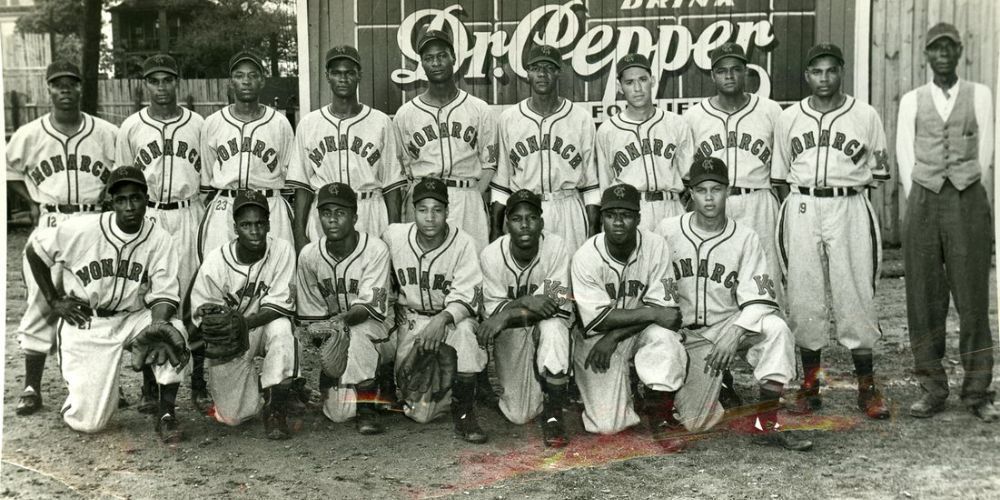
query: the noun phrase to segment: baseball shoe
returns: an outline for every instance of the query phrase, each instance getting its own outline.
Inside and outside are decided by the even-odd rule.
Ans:
[[[357,410],[356,427],[359,433],[363,435],[370,435],[381,434],[385,430],[378,420],[378,414],[371,403],[367,403],[363,409],[360,404]]]
[[[154,381],[154,384],[143,384],[141,388],[141,398],[139,403],[136,407],[137,412],[145,414],[155,414],[159,408],[158,399],[158,388]]]
[[[291,433],[288,426],[286,416],[282,413],[265,410],[265,414],[264,421],[266,438],[273,440],[286,440],[291,438]]]
[[[947,405],[946,400],[933,396],[928,393],[924,393],[921,397],[909,407],[909,413],[912,417],[919,418],[929,418],[945,410]]]
[[[163,443],[172,444],[180,442],[184,439],[184,435],[175,416],[170,413],[165,413],[156,421],[155,430]]]
[[[129,407],[129,403],[125,396],[123,388],[119,385],[119,390],[118,409],[124,409]]]
[[[808,440],[797,438],[794,433],[774,430],[770,430],[752,437],[752,442],[757,445],[779,447],[793,451],[807,451],[813,448],[813,443]]]
[[[42,396],[32,387],[28,385],[23,391],[19,398],[15,411],[18,416],[25,416],[33,414],[42,408]]]
[[[499,411],[499,398],[495,391],[489,378],[488,373],[484,370],[477,375],[477,380],[476,399],[479,404],[487,408]]]
[[[462,414],[453,413],[454,427],[456,436],[470,443],[479,444],[488,442],[488,436],[479,425],[473,409],[467,412]]]
[[[975,416],[984,422],[994,422],[1000,419],[1000,411],[991,401],[984,401],[982,402],[968,407],[970,412]]]
[[[718,400],[725,410],[730,411],[739,408],[743,406],[743,402],[739,395],[733,387],[723,385],[721,388]]]
[[[884,397],[878,387],[873,383],[865,386],[859,387],[858,402],[859,409],[867,415],[871,419],[884,419],[889,418],[891,414],[888,401]]]
[[[803,415],[810,414],[822,408],[822,398],[820,394],[819,381],[805,381],[802,385],[796,397],[787,409],[788,413]]]
[[[566,433],[563,423],[558,417],[551,416],[540,422],[542,429],[544,446],[554,448],[563,448],[569,443],[569,439]]]
[[[677,419],[671,412],[667,417],[655,418],[651,418],[650,422],[650,426],[653,439],[667,452],[673,453],[682,451],[688,447],[682,435],[687,432],[683,425]]]

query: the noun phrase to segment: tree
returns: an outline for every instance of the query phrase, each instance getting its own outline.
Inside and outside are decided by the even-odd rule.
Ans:
[[[81,107],[87,113],[96,114],[98,103],[98,82],[102,32],[102,0],[85,0],[82,28],[83,36],[81,70],[83,74],[83,87]]]
[[[81,36],[81,27],[80,20],[83,16],[83,0],[36,0],[32,11],[21,16],[16,23],[16,30],[21,33],[38,33],[50,35],[50,49],[54,59],[59,57],[79,62],[80,53],[79,48]]]

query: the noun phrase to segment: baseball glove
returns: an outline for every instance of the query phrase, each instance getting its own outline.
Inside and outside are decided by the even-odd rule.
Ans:
[[[223,363],[240,356],[249,349],[249,331],[244,317],[239,311],[225,306],[214,304],[205,304],[198,308],[197,315],[201,317],[200,331],[201,339],[205,345],[205,357]]]
[[[350,328],[341,321],[317,321],[308,325],[307,330],[314,341],[322,342],[319,347],[320,353],[320,365],[325,374],[333,378],[341,378],[346,368],[350,336]]]
[[[454,377],[457,371],[457,354],[454,348],[449,345],[442,343],[435,352],[428,352],[414,347],[403,361],[397,373],[397,386],[406,401],[419,401],[429,396],[430,402],[438,402],[445,396],[452,387]]]
[[[154,322],[145,328],[126,346],[132,353],[132,366],[134,370],[139,371],[146,365],[162,365],[169,361],[172,366],[176,368],[183,367],[188,361],[190,357],[190,352],[187,347],[184,337],[173,325],[167,322]]]

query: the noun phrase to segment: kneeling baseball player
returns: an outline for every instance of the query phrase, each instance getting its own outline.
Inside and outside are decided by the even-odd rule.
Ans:
[[[567,399],[567,384],[569,377],[569,330],[572,305],[570,301],[568,251],[561,237],[543,231],[542,198],[529,190],[518,190],[509,197],[505,206],[506,234],[489,245],[480,256],[483,279],[484,320],[476,330],[480,345],[486,346],[495,337],[496,368],[498,379],[504,390],[499,402],[500,411],[513,423],[523,424],[540,415],[545,446],[564,447],[568,442],[563,423],[563,408]]]
[[[309,330],[331,334],[321,347],[320,390],[323,394],[323,414],[333,422],[343,422],[357,415],[356,425],[360,434],[378,434],[384,430],[378,421],[376,408],[378,388],[376,381],[377,368],[394,360],[394,346],[390,344],[386,318],[390,267],[389,252],[385,243],[376,236],[355,230],[358,219],[358,196],[346,183],[330,183],[318,189],[316,207],[324,236],[307,244],[299,256],[297,276],[297,315],[302,322],[310,322]]]
[[[159,394],[158,413],[155,429],[165,443],[184,439],[175,416],[175,401],[180,382],[185,378],[189,355],[181,321],[174,317],[179,305],[177,254],[169,234],[144,216],[148,200],[146,179],[141,170],[128,165],[112,172],[106,185],[114,212],[81,216],[53,231],[41,232],[25,250],[32,275],[58,323],[57,333],[61,370],[68,387],[68,395],[61,412],[64,421],[75,431],[96,432],[104,428],[118,406],[120,365],[124,350],[132,350],[132,367],[138,370],[151,363]],[[54,285],[50,270],[56,264],[64,269],[61,291]]]
[[[691,431],[706,431],[718,422],[723,412],[718,402],[723,372],[729,370],[739,351],[754,368],[754,376],[759,382],[759,403],[755,410],[755,442],[800,451],[811,449],[812,443],[778,431],[777,413],[783,388],[795,375],[794,339],[788,326],[777,314],[778,308],[774,277],[769,275],[766,256],[759,238],[753,228],[728,218],[725,214],[729,185],[727,167],[721,159],[710,157],[695,161],[689,171],[694,212],[666,219],[659,224],[657,232],[665,238],[671,251],[672,269],[665,281],[666,293],[680,305],[682,316],[685,320],[686,345],[689,361],[686,381],[678,394],[677,405],[683,424]]]
[[[265,429],[268,439],[287,439],[291,437],[286,418],[289,388],[300,373],[301,351],[293,332],[291,319],[295,313],[291,287],[295,266],[295,255],[291,242],[269,236],[269,200],[260,192],[243,190],[235,196],[233,211],[236,239],[207,253],[191,289],[192,319],[205,343],[206,371],[208,390],[215,403],[214,416],[217,421],[235,426],[255,417],[262,409],[260,389],[264,391],[266,401],[263,407]],[[255,372],[254,357],[263,356],[260,376]]]

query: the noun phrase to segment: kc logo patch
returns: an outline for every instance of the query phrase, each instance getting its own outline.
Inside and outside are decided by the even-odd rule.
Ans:
[[[328,187],[328,192],[333,195],[338,195],[339,193],[339,188],[340,187],[335,184],[333,184]]]
[[[710,172],[714,170],[715,166],[711,160],[709,159],[705,159],[702,164],[703,169],[707,172]]]
[[[626,193],[626,191],[624,187],[618,186],[620,187],[615,188],[613,192],[619,198],[624,198]]]

